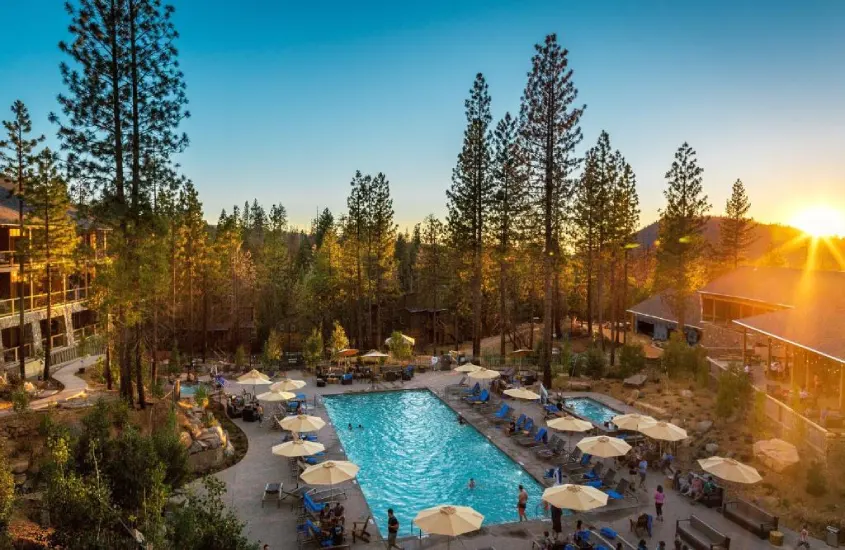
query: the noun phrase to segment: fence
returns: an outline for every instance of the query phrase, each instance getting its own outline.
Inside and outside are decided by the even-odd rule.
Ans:
[[[786,404],[767,394],[764,388],[752,386],[756,392],[762,393],[765,397],[764,411],[767,418],[773,423],[780,438],[796,441],[810,449],[823,459],[827,456],[829,444],[834,435],[824,428],[800,414]],[[708,356],[710,364],[710,374],[717,379],[724,373],[729,372],[727,366]]]
[[[88,295],[88,288],[78,288],[74,289],[69,289],[65,291],[59,290],[52,292],[50,299],[54,306],[66,303],[70,303],[87,299]],[[45,308],[47,304],[47,293],[24,296],[24,311],[30,311],[37,309]],[[10,298],[8,299],[0,300],[0,316],[14,315],[20,311],[20,302],[19,298]]]

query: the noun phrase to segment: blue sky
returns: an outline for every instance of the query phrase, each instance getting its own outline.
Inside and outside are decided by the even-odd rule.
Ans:
[[[504,1],[486,0],[336,3],[174,0],[181,55],[193,117],[184,125],[193,143],[179,160],[200,191],[208,219],[216,221],[221,208],[256,197],[263,203],[283,202],[293,223],[304,227],[321,207],[342,211],[353,171],[385,172],[391,181],[397,220],[404,229],[430,213],[445,214],[445,193],[462,139],[464,101],[476,71],[488,76],[495,118],[517,111],[534,44],[553,31],[568,49],[581,100],[589,106],[582,122],[586,148],[604,128],[637,172],[645,224],[653,220],[663,201],[664,174],[677,147],[686,139],[698,152],[714,213],[721,213],[732,182],[739,176],[746,184],[758,220],[788,222],[798,209],[821,202],[845,209],[845,5],[837,1],[701,2],[625,1]],[[61,88],[57,42],[66,37],[67,18],[59,0],[0,1],[0,19],[7,21],[0,39],[0,117],[7,118],[7,106],[18,97],[29,105],[39,132],[56,134],[46,119]]]

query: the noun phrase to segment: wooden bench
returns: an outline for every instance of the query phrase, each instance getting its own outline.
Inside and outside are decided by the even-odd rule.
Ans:
[[[727,518],[753,533],[762,539],[768,539],[770,532],[778,529],[779,520],[778,516],[773,515],[758,507],[741,499],[724,502],[723,513]]]
[[[710,526],[694,515],[687,519],[676,521],[676,534],[681,540],[697,550],[728,550],[730,546],[730,538]]]

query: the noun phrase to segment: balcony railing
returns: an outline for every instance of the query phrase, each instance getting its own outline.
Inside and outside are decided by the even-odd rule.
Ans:
[[[3,251],[0,251],[0,267],[9,267],[17,265],[16,255],[16,251],[12,250],[7,250]],[[101,248],[100,249],[92,250],[89,260],[95,262],[103,260],[107,257],[105,249]]]
[[[52,304],[57,305],[75,302],[87,299],[88,295],[88,288],[69,289],[65,291],[54,291],[52,294]],[[45,308],[47,304],[47,293],[32,295],[24,297],[24,310],[28,311]],[[19,313],[20,309],[20,302],[19,298],[11,298],[0,300],[0,317],[3,317]]]

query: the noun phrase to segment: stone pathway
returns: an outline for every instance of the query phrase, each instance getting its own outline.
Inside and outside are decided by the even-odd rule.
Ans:
[[[69,399],[73,400],[78,397],[85,395],[89,388],[86,382],[77,376],[78,369],[83,367],[87,368],[92,366],[96,363],[100,356],[88,356],[90,357],[74,359],[58,366],[58,370],[53,373],[52,377],[62,383],[64,389],[42,398],[33,399],[30,403],[31,410],[39,410],[44,409],[53,404],[65,402]],[[0,411],[0,416],[7,416],[15,413],[11,409]],[[86,400],[83,398],[78,401],[85,404]]]
[[[249,449],[243,460],[236,465],[215,475],[228,484],[227,500],[241,520],[246,522],[246,533],[251,540],[269,544],[272,550],[298,549],[296,537],[297,511],[292,498],[279,503],[266,502],[261,507],[264,484],[282,481],[289,488],[294,482],[286,459],[271,455],[270,448],[280,441],[281,433],[265,422],[263,426],[235,418],[234,422],[248,435]],[[569,529],[564,525],[564,532],[571,531],[575,519],[580,518],[597,529],[606,526],[613,528],[634,548],[637,541],[629,531],[628,520],[645,511],[654,515],[653,494],[658,484],[663,484],[667,492],[663,522],[655,522],[653,538],[647,539],[648,548],[656,548],[659,541],[665,541],[670,549],[673,545],[676,519],[685,519],[694,514],[731,538],[731,548],[753,550],[771,547],[768,541],[763,541],[726,519],[716,510],[692,505],[690,501],[666,486],[666,478],[656,472],[649,472],[645,491],[640,491],[638,500],[605,508],[595,513],[581,514],[568,518]],[[488,526],[476,533],[463,537],[464,548],[530,549],[534,537],[551,528],[550,522],[546,520]],[[501,432],[490,425],[483,415],[466,407],[465,417],[477,428],[525,465],[527,471],[536,477],[548,466],[520,448],[508,448],[513,443],[494,441],[495,436]],[[307,380],[308,385],[300,391],[308,396],[309,405],[313,407],[315,396],[368,390],[369,384],[356,383],[350,386],[332,385],[318,389],[313,378],[298,372],[289,372],[290,378]],[[395,387],[414,388],[428,388],[444,398],[444,386],[458,382],[459,377],[453,373],[437,373],[418,375],[411,381]],[[352,521],[363,520],[369,516],[369,509],[362,493],[355,483],[344,484],[348,497],[344,502],[348,528]],[[410,526],[402,526],[401,533],[406,539],[400,541],[405,548],[445,549],[449,542],[442,536],[423,537]],[[326,446],[329,458],[344,458],[343,450],[322,406],[307,411],[327,420],[327,426],[318,433],[319,440]],[[378,531],[372,526],[373,541],[369,544],[355,543],[353,548],[385,548],[385,543],[379,540]],[[782,528],[786,538],[783,548],[792,549],[797,541],[797,533]],[[521,410],[542,419],[542,413],[538,404],[521,405]],[[629,408],[602,395],[591,395],[600,398],[609,405],[627,412]],[[229,394],[240,394],[243,388],[233,381],[224,388]],[[447,401],[464,414],[463,405]],[[823,548],[822,541],[813,541],[812,548]]]

